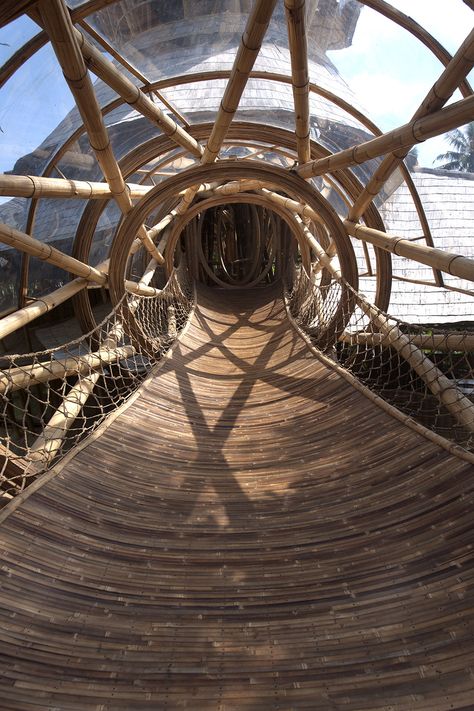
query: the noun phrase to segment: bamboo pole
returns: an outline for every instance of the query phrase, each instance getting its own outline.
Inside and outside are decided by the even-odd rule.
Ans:
[[[385,154],[389,152],[410,147],[429,138],[436,136],[471,121],[474,114],[474,94],[434,113],[406,124],[382,135],[348,149],[343,150],[324,158],[318,159],[296,167],[295,171],[300,177],[308,178],[356,165]]]
[[[107,183],[34,176],[0,174],[0,196],[32,198],[57,198],[88,199],[109,199],[115,197]],[[126,184],[125,186],[131,198],[140,198],[149,192],[152,188],[148,186],[133,184]]]
[[[68,9],[63,0],[49,0],[46,11],[43,5],[41,17],[43,24],[49,36],[54,50],[79,110],[92,147],[105,178],[123,214],[127,214],[132,208],[132,203],[121,172],[113,152],[100,108],[80,49],[75,36],[75,32]],[[138,235],[151,255],[161,263],[163,258],[148,235],[143,224],[138,231]]]
[[[42,383],[57,379],[63,379],[69,376],[85,373],[101,368],[105,364],[109,364],[133,356],[136,352],[134,347],[130,345],[116,348],[102,348],[97,351],[81,356],[75,356],[9,369],[0,376],[0,394],[26,388],[37,383]]]
[[[407,335],[411,343],[421,349],[447,352],[454,351],[474,351],[474,336],[463,333],[450,332],[445,334],[434,334],[428,335],[412,333]],[[345,331],[340,338],[341,341],[350,345],[362,345],[371,347],[383,345],[391,345],[386,335],[379,333],[362,332],[352,333]]]
[[[307,42],[305,23],[305,0],[285,0],[285,7],[287,22],[291,63],[292,82],[295,112],[295,131],[297,146],[298,160],[301,164],[309,162],[311,158],[310,141],[309,79],[308,65]]]
[[[39,299],[19,310],[5,317],[0,320],[0,340],[39,317],[50,311],[88,286],[88,280],[81,278],[77,278],[56,290],[50,294]]]
[[[75,39],[82,53],[86,66],[95,74],[110,86],[127,103],[144,116],[159,126],[161,130],[175,142],[200,159],[203,154],[204,150],[192,136],[159,108],[146,94],[115,67],[102,53],[91,44],[77,28],[73,28]]]
[[[0,242],[33,256],[59,267],[76,275],[104,286],[107,279],[106,274],[101,271],[74,258],[47,244],[42,243],[38,240],[7,225],[0,223]]]
[[[215,161],[223,144],[228,129],[237,110],[242,95],[259,52],[277,0],[256,0],[247,21],[246,25],[220,105],[216,119],[200,162],[204,165]],[[154,237],[177,216],[185,213],[200,188],[199,184],[188,188],[181,200],[171,213],[152,228],[151,233]]]
[[[472,30],[428,93],[411,120],[413,121],[439,110],[446,104],[460,84],[466,77],[474,65],[474,30]],[[356,200],[349,212],[348,219],[353,222],[358,221],[372,200],[380,191],[388,179],[399,165],[399,161],[405,157],[411,148],[409,147],[386,156]]]
[[[348,234],[384,250],[418,262],[466,280],[474,281],[474,260],[457,254],[422,245],[418,245],[403,238],[370,228],[345,220],[343,222]]]

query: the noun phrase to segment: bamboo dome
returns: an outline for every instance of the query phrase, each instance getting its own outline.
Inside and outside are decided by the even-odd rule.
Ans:
[[[454,49],[401,9],[404,3],[364,0],[3,0],[0,9],[1,93],[0,290],[0,710],[277,709],[441,711],[474,707],[473,544],[472,510],[474,486],[473,174],[419,166],[413,146],[445,135],[470,136],[474,112],[470,75],[474,62],[473,3],[455,2],[465,37]],[[351,49],[366,19],[400,39],[400,53],[412,52],[412,72],[432,67],[433,76],[399,126],[381,129],[365,109],[357,92],[384,56],[359,55],[346,82],[341,57]],[[389,111],[396,115],[404,99],[391,94]]]

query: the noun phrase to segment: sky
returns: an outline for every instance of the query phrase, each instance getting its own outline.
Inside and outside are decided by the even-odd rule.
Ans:
[[[359,105],[382,130],[389,130],[408,121],[442,70],[442,65],[427,49],[401,29],[371,9],[363,7],[351,47],[329,53],[332,60],[357,97]],[[34,150],[75,105],[50,46],[45,46],[0,89],[0,171],[10,170],[19,157]],[[393,4],[422,24],[440,40],[450,52],[454,52],[471,29],[474,15],[462,0],[395,0]],[[25,16],[0,31],[0,64],[40,29]],[[435,138],[418,145],[419,163],[432,168],[434,157],[450,148],[441,138]],[[458,92],[453,101],[461,98]]]

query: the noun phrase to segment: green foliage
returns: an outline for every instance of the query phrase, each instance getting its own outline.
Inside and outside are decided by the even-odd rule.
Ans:
[[[474,172],[474,121],[461,128],[457,128],[447,133],[448,140],[454,150],[449,151],[444,154],[438,155],[435,161],[446,161],[443,165],[437,166],[443,169],[465,172]]]

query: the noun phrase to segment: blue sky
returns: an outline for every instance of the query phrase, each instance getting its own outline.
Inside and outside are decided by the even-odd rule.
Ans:
[[[442,70],[441,64],[428,50],[402,30],[369,8],[363,7],[351,47],[330,53],[331,58],[357,97],[360,105],[382,130],[389,130],[409,120],[423,98]],[[16,159],[36,148],[67,114],[73,106],[74,102],[51,49],[48,45],[17,72],[0,91],[0,171],[11,169]],[[460,0],[449,0],[449,22],[446,21],[447,0],[395,0],[394,5],[413,17],[435,35],[451,52],[455,51],[472,27],[473,12]],[[0,31],[0,64],[39,29],[29,18],[24,17]],[[419,144],[419,160],[423,165],[431,166],[434,157],[448,148],[441,137]],[[461,98],[458,93],[453,100]]]

